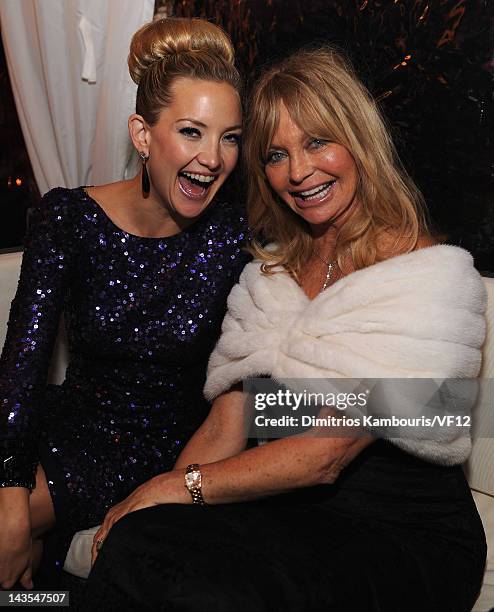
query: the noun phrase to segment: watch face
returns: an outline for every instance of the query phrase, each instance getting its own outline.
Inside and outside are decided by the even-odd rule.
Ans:
[[[199,487],[201,484],[201,476],[200,472],[196,471],[185,474],[185,481],[186,485],[189,490],[193,488]]]

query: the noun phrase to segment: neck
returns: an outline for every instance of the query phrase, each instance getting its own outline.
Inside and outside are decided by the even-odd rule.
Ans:
[[[188,226],[196,220],[194,219],[184,219],[174,213],[157,195],[152,187],[148,196],[144,197],[142,193],[141,184],[141,176],[139,172],[129,183],[129,189],[128,194],[132,201],[132,214],[134,222],[140,229],[141,234],[151,237],[164,237],[173,235],[181,232]]]
[[[355,197],[354,197],[344,210],[339,213],[336,217],[332,218],[325,223],[311,226],[311,231],[314,238],[315,244],[321,254],[331,254],[334,252],[340,230],[346,222],[352,215],[355,209],[359,205]]]
[[[324,228],[320,226],[316,226],[312,228],[312,233],[314,240],[314,248],[316,253],[328,260],[332,260],[336,247],[338,235],[338,230],[333,226],[331,226]]]

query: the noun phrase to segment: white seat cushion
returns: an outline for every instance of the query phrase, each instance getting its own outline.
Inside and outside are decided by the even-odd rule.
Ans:
[[[77,532],[73,538],[68,552],[65,561],[63,569],[70,574],[83,578],[87,578],[91,568],[91,551],[94,535],[99,530],[99,525],[90,529]]]

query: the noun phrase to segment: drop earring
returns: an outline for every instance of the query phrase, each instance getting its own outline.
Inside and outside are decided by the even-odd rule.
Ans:
[[[142,169],[141,182],[143,195],[145,196],[149,195],[150,189],[150,182],[148,173],[147,168],[147,163],[149,156],[142,152],[138,152],[142,162]]]

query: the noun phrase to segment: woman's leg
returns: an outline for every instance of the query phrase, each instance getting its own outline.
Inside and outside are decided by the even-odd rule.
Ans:
[[[39,566],[41,559],[43,547],[41,537],[55,525],[55,513],[44,470],[39,464],[36,475],[36,486],[30,497],[31,528],[33,543],[33,574]]]
[[[281,577],[259,558],[255,533],[251,533],[250,542],[255,551],[239,542],[240,535],[215,507],[185,506],[171,505],[154,507],[128,514],[113,526],[103,546],[86,588],[84,602],[80,609],[85,612],[129,610],[137,612],[167,610],[186,612],[200,610],[204,612],[271,612],[283,609],[290,612],[303,609],[299,606],[276,606],[277,599],[276,592]],[[266,601],[256,592],[262,589]]]
[[[325,508],[279,506],[255,502],[226,506],[157,506],[129,514],[114,525],[105,542],[89,579],[81,610],[91,612],[128,610],[137,612],[167,610],[186,612],[277,612],[365,610],[390,610],[395,608],[372,606],[373,584],[358,579],[372,563],[366,533],[328,514]],[[357,543],[360,555],[355,553]]]
[[[215,612],[321,612],[343,612],[350,610],[389,612],[462,612],[467,609],[462,578],[469,575],[469,559],[464,557],[463,549],[434,536],[433,529],[409,533],[404,529],[395,532],[392,524],[374,522],[364,523],[333,512],[323,504],[266,504],[254,502],[227,506],[155,506],[129,514],[114,525],[104,544],[88,581],[81,611],[88,612],[134,611]]]

